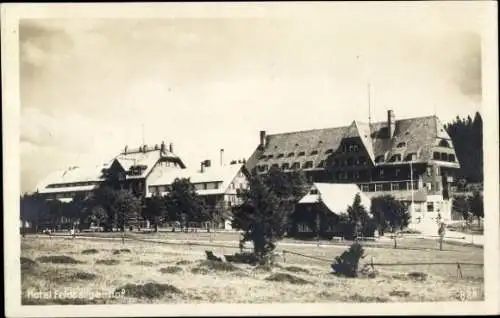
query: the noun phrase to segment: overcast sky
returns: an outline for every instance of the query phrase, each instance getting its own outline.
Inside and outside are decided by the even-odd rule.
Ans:
[[[32,191],[38,181],[52,171],[72,165],[96,164],[109,159],[126,145],[136,147],[141,143],[143,122],[146,143],[173,142],[175,152],[190,166],[198,166],[200,161],[209,158],[216,165],[220,148],[225,148],[225,161],[249,157],[258,143],[259,129],[272,133],[347,125],[353,120],[368,121],[367,82],[371,83],[373,119],[385,121],[387,108],[393,109],[397,118],[402,118],[437,114],[445,123],[457,116],[472,115],[481,108],[481,36],[479,27],[468,7],[447,10],[410,10],[391,15],[387,11],[323,11],[316,15],[304,14],[300,17],[245,19],[148,19],[22,20],[20,24],[21,118],[21,191]]]

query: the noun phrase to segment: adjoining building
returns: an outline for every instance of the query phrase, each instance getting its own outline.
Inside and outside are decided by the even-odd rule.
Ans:
[[[286,172],[302,169],[310,182],[354,183],[368,196],[390,194],[410,202],[414,202],[412,217],[416,220],[435,219],[439,213],[445,221],[450,216],[449,192],[456,173],[460,167],[451,139],[440,120],[435,116],[431,116],[396,120],[394,112],[390,109],[387,113],[387,122],[365,123],[354,120],[349,126],[266,135],[265,131],[260,131],[260,143],[246,164],[248,170],[257,173],[267,173],[271,167],[278,167]]]
[[[329,236],[344,236],[343,229],[339,227],[339,216],[348,214],[348,207],[352,206],[356,195],[360,195],[361,204],[370,216],[371,200],[366,194],[364,194],[356,184],[334,183],[318,183],[314,182],[311,186],[308,192],[298,202],[292,217],[292,225],[288,235],[295,236],[309,236],[318,234]]]
[[[129,149],[126,146],[123,151],[108,162],[102,165],[87,167],[71,167],[63,171],[59,171],[51,174],[44,180],[38,184],[36,191],[48,199],[57,199],[64,202],[70,201],[77,195],[87,196],[102,183],[106,181],[118,188],[127,189],[139,197],[144,197],[148,195],[148,182],[157,178],[162,175],[174,171],[186,168],[181,158],[173,153],[173,146],[171,143],[168,149],[163,141],[160,145],[153,146],[143,145],[135,149]]]
[[[239,193],[248,187],[248,182],[244,165],[242,161],[232,163],[232,164],[212,167],[210,161],[207,160],[203,162],[200,170],[186,169],[174,171],[170,171],[161,175],[149,183],[148,196],[165,196],[170,192],[172,183],[177,179],[189,179],[193,185],[197,194],[203,201],[208,213],[215,215],[221,215],[222,221],[218,226],[225,229],[231,229],[232,215],[232,209],[242,203]]]

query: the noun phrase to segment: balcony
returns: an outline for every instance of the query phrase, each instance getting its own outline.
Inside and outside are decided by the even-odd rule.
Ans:
[[[425,202],[425,197],[428,192],[424,187],[419,187],[419,180],[401,180],[399,181],[380,181],[365,183],[358,183],[359,188],[369,197],[385,195],[391,195],[395,197],[400,200],[411,200],[412,194],[412,183],[413,185],[413,194],[414,200],[418,201],[423,199]]]

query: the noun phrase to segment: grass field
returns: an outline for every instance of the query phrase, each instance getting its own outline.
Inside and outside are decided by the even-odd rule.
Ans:
[[[79,238],[30,236],[22,239],[21,249],[22,295],[24,305],[37,304],[182,303],[242,302],[251,303],[282,302],[365,302],[483,300],[483,267],[462,266],[463,279],[457,279],[456,266],[441,265],[387,266],[375,265],[376,277],[344,278],[332,275],[330,267],[331,260],[345,250],[347,245],[320,247],[305,245],[278,246],[279,250],[289,251],[273,268],[257,268],[242,264],[214,263],[205,260],[204,250],[212,250],[216,255],[233,254],[237,249],[226,247],[189,246],[177,244],[162,244],[140,241],[100,240],[89,238]],[[390,243],[371,247],[367,245],[365,263],[373,259],[374,263],[435,262],[457,262],[483,263],[483,249],[456,245],[446,245],[443,251],[436,250],[436,241],[414,240],[407,239],[400,243],[403,248],[393,249]],[[425,279],[409,276],[412,271],[427,274]],[[138,235],[146,239],[153,238],[157,240],[160,236]],[[235,242],[228,239],[227,246],[238,246]],[[218,233],[217,241],[222,241],[222,233]],[[296,253],[314,257],[310,258],[291,253]]]

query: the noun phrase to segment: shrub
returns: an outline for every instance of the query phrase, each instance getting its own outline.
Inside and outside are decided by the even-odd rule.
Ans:
[[[20,258],[21,270],[29,270],[37,266],[38,265],[37,262],[29,258],[23,257]]]
[[[160,268],[159,271],[164,274],[173,274],[178,273],[182,271],[182,268],[181,268],[177,266],[167,266],[169,267]]]
[[[428,275],[426,273],[420,272],[409,272],[407,276],[415,280],[420,281],[424,281],[426,280]]]
[[[86,254],[84,255],[90,254],[94,254],[98,253],[98,250],[96,249],[86,249],[82,251],[82,254]]]
[[[359,243],[355,243],[350,246],[348,250],[344,251],[341,255],[335,258],[335,262],[331,266],[335,273],[342,276],[351,277],[358,277],[358,270],[359,260],[365,257],[363,247]]]
[[[118,250],[122,253],[131,253],[131,250],[127,248],[122,249]]]
[[[138,261],[140,262],[136,262],[135,264],[141,266],[153,266],[154,264],[153,262],[147,261]]]
[[[410,293],[407,291],[394,290],[389,293],[390,296],[405,297],[409,296]]]
[[[176,265],[187,265],[192,264],[192,261],[186,260],[181,260],[177,262]]]
[[[115,265],[119,264],[119,261],[114,259],[105,259],[103,260],[98,260],[94,263],[96,264],[109,265]]]
[[[283,282],[287,282],[292,284],[305,285],[303,284],[308,284],[312,283],[304,279],[287,273],[275,273],[264,279],[268,281]]]
[[[287,266],[289,267],[284,267],[285,270],[296,273],[304,273],[308,274],[310,273],[309,270],[296,266]]]
[[[211,270],[218,271],[237,271],[238,269],[237,267],[230,263],[221,262],[217,261],[211,261],[205,260],[200,263],[198,267],[202,268],[203,267]]]
[[[38,258],[37,259],[38,262],[43,263],[66,264],[75,264],[84,263],[73,258],[68,256],[62,255],[54,255],[52,256],[42,256]]]
[[[160,298],[168,294],[181,294],[182,292],[177,288],[169,284],[151,283],[147,283],[139,285],[133,284],[127,284],[115,290],[115,293],[120,293],[124,292],[124,295],[128,297],[153,299],[154,298]]]

